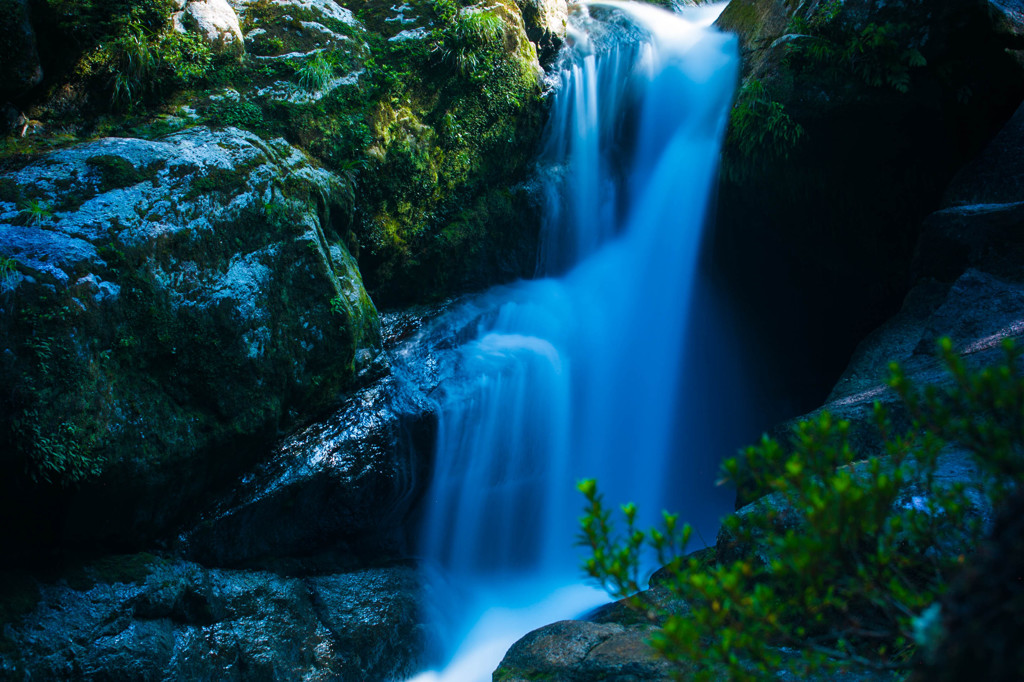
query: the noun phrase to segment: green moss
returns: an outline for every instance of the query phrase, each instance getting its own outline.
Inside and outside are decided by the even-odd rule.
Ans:
[[[141,584],[159,566],[167,562],[163,559],[150,553],[142,552],[134,554],[106,556],[66,570],[62,576],[71,588],[80,591],[87,591],[97,584],[109,584],[118,583]]]
[[[156,176],[157,172],[166,165],[162,162],[155,163],[142,169],[136,168],[134,164],[125,158],[109,154],[89,157],[86,161],[87,165],[95,169],[100,177],[100,183],[98,189],[100,193],[131,186],[146,181],[152,181]]]
[[[245,187],[250,174],[258,163],[254,161],[246,164],[240,164],[231,168],[209,167],[200,174],[193,178],[189,188],[183,197],[189,201],[206,194],[217,192],[231,194],[235,194]]]

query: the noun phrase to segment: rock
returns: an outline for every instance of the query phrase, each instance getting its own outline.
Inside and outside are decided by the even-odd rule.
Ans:
[[[564,0],[515,0],[522,14],[527,37],[536,45],[540,60],[544,64],[548,64],[552,61],[565,40],[568,15],[568,3]]]
[[[493,676],[494,682],[522,682],[539,679],[555,682],[585,682],[598,679],[617,680],[623,682],[672,679],[672,666],[667,661],[657,658],[645,641],[655,628],[649,625],[624,626],[612,623],[596,623],[584,621],[560,621],[531,632],[518,641],[506,654]]]
[[[189,0],[182,11],[174,16],[175,27],[183,32],[187,31],[196,33],[205,39],[215,52],[235,51],[239,53],[244,52],[244,39],[237,14],[227,0]]]
[[[406,680],[420,669],[427,640],[427,625],[422,621],[420,595],[421,586],[417,574],[410,569],[389,568],[385,569],[369,569],[350,573],[308,578],[307,583],[314,598],[314,605],[321,620],[335,639],[335,658],[343,671],[340,679],[361,682],[365,680]]]
[[[40,83],[43,77],[43,71],[37,46],[36,36],[30,21],[28,0],[3,0],[0,4],[0,54],[5,55],[0,65],[0,104],[6,100],[23,94]]]
[[[824,411],[851,423],[848,435],[852,449],[863,457],[884,454],[884,445],[874,417],[874,403],[878,401],[885,408],[897,432],[908,429],[912,421],[899,397],[887,385],[890,363],[897,362],[906,376],[918,386],[949,386],[953,381],[936,355],[938,340],[946,335],[954,340],[954,349],[971,369],[989,366],[1003,359],[1001,343],[1005,338],[1021,343],[1024,327],[1019,320],[1024,307],[1024,283],[972,269],[964,273],[952,286],[929,280],[922,281],[908,294],[902,310],[862,341],[824,405],[809,413],[786,421],[772,429],[771,434],[781,442],[789,442],[795,422],[817,416]],[[737,509],[753,502],[765,491],[749,489],[741,484],[737,499]]]
[[[800,412],[819,404],[858,340],[895,313],[909,286],[911,257],[922,220],[940,205],[942,194],[954,174],[988,142],[1024,99],[1024,72],[1017,42],[1007,37],[1021,3],[947,0],[939,2],[859,0],[793,3],[780,0],[732,0],[717,25],[740,35],[745,76],[738,107],[763,107],[725,146],[714,251],[725,289],[748,326],[744,333],[764,340],[766,382],[800,398]],[[796,144],[775,138],[763,128],[778,113],[805,131]],[[736,136],[758,137],[767,141],[746,155]],[[875,33],[883,37],[875,48],[865,47]],[[824,54],[818,59],[802,47],[812,45]]]
[[[972,205],[1009,204],[1024,201],[1024,159],[1021,152],[1024,148],[1024,105],[1020,106],[1010,120],[979,156],[958,172],[946,190],[944,201],[945,207],[956,207]]]
[[[237,1],[233,3],[245,27],[245,43],[247,51],[261,61],[296,60],[323,50],[337,49],[362,54],[366,47],[357,38],[366,30],[350,10],[330,0],[275,0],[268,3],[257,3],[249,1]]]
[[[289,145],[230,128],[215,132],[196,127],[160,140],[104,139],[54,152],[0,179],[0,255],[8,265],[0,294],[0,335],[11,341],[0,357],[2,384],[17,388],[1,397],[0,440],[8,444],[0,461],[12,496],[5,500],[3,513],[32,517],[20,504],[41,505],[39,519],[50,519],[69,542],[95,542],[101,537],[135,544],[174,525],[195,499],[266,452],[261,442],[334,403],[381,351],[378,321],[355,264],[333,226],[331,214],[345,209],[345,184]],[[36,480],[82,484],[74,495],[52,491],[60,503],[39,497],[46,487],[16,495],[25,470]]]
[[[201,561],[218,565],[236,565],[330,551],[356,564],[405,550],[406,516],[423,491],[428,477],[426,462],[435,440],[435,417],[425,399],[390,375],[352,395],[337,413],[289,436],[257,471],[245,474],[232,488],[232,493],[183,538],[187,554]]]
[[[54,680],[74,678],[108,680],[210,679],[227,680],[329,679],[355,682],[404,679],[418,664],[423,644],[416,574],[409,568],[395,567],[309,577],[286,577],[264,572],[208,569],[193,563],[149,557],[143,572],[117,579],[99,580],[88,565],[79,578],[41,584],[38,605],[5,627],[0,655],[0,670],[16,678]]]

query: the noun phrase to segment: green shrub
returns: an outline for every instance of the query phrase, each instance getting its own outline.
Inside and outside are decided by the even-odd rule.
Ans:
[[[208,125],[227,127],[232,126],[250,130],[260,130],[264,124],[264,116],[262,108],[253,102],[243,101],[221,101],[211,106],[204,120]]]
[[[112,104],[117,108],[129,110],[144,102],[146,98],[193,85],[203,79],[212,67],[213,55],[208,45],[199,36],[179,33],[166,25],[155,31],[147,28],[143,23],[134,20],[122,25],[116,37],[104,45],[102,59],[109,77]]]
[[[636,507],[624,505],[625,534],[618,534],[593,480],[578,485],[587,502],[580,542],[591,550],[584,569],[614,594],[623,598],[637,592],[644,552],[652,548],[666,565],[664,585],[693,608],[689,614],[656,613],[662,627],[650,643],[667,660],[700,665],[699,679],[762,680],[784,668],[798,679],[823,672],[834,676],[853,666],[880,671],[905,671],[936,642],[940,595],[963,561],[963,550],[974,547],[983,532],[980,513],[972,513],[969,493],[997,503],[1018,488],[1024,468],[1024,382],[1015,369],[1021,352],[1006,342],[1004,362],[987,370],[969,371],[944,339],[939,350],[953,379],[952,388],[917,387],[893,366],[889,385],[901,396],[915,422],[908,434],[895,434],[884,410],[876,404],[876,417],[885,445],[885,455],[865,458],[850,445],[849,423],[825,414],[798,424],[789,447],[767,437],[723,466],[728,480],[751,479],[755,489],[772,491],[747,511],[727,518],[716,550],[719,562],[709,567],[681,557],[691,530],[667,514],[664,527],[646,532],[635,528]],[[969,451],[987,473],[988,479],[977,491],[942,483],[936,476],[940,452],[947,442]],[[645,613],[651,605],[634,597],[630,602]]]

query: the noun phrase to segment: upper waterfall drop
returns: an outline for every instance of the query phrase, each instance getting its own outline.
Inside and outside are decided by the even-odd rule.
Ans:
[[[688,330],[703,230],[738,68],[736,39],[708,27],[718,13],[703,6],[684,16],[633,3],[605,2],[585,6],[573,17],[568,48],[563,53],[541,165],[546,182],[547,207],[540,268],[553,277],[496,288],[448,312],[446,326],[461,330],[468,340],[448,355],[451,376],[443,383],[434,473],[427,498],[421,550],[427,563],[440,567],[460,589],[483,594],[496,585],[534,583],[536,600],[558,587],[579,582],[579,558],[574,549],[579,501],[573,483],[582,478],[597,478],[612,503],[636,500],[650,515],[641,522],[650,524],[662,508],[681,508],[685,518],[707,500],[682,499],[712,486],[713,473],[698,478],[698,460],[722,456],[697,452],[701,425],[685,417],[701,387],[687,380]],[[686,457],[687,476],[669,481],[673,459]],[[477,605],[481,609],[503,602],[497,596]]]

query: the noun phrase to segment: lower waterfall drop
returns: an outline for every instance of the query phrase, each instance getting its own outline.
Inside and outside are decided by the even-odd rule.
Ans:
[[[450,354],[450,374],[441,385],[439,430],[433,478],[427,495],[420,553],[447,586],[445,616],[453,625],[448,668],[415,679],[488,680],[508,645],[534,627],[576,614],[602,601],[599,591],[581,586],[580,552],[574,546],[581,500],[575,481],[595,477],[611,505],[634,500],[647,515],[640,526],[651,526],[664,508],[716,519],[725,513],[729,501],[709,493],[721,452],[695,453],[697,418],[681,419],[681,413],[698,408],[685,367],[698,260],[727,117],[738,74],[737,40],[710,27],[723,6],[702,6],[677,14],[635,3],[604,2],[587,4],[572,20],[541,162],[548,201],[540,261],[547,278],[496,288],[446,312],[447,327],[463,330],[465,342]]]

